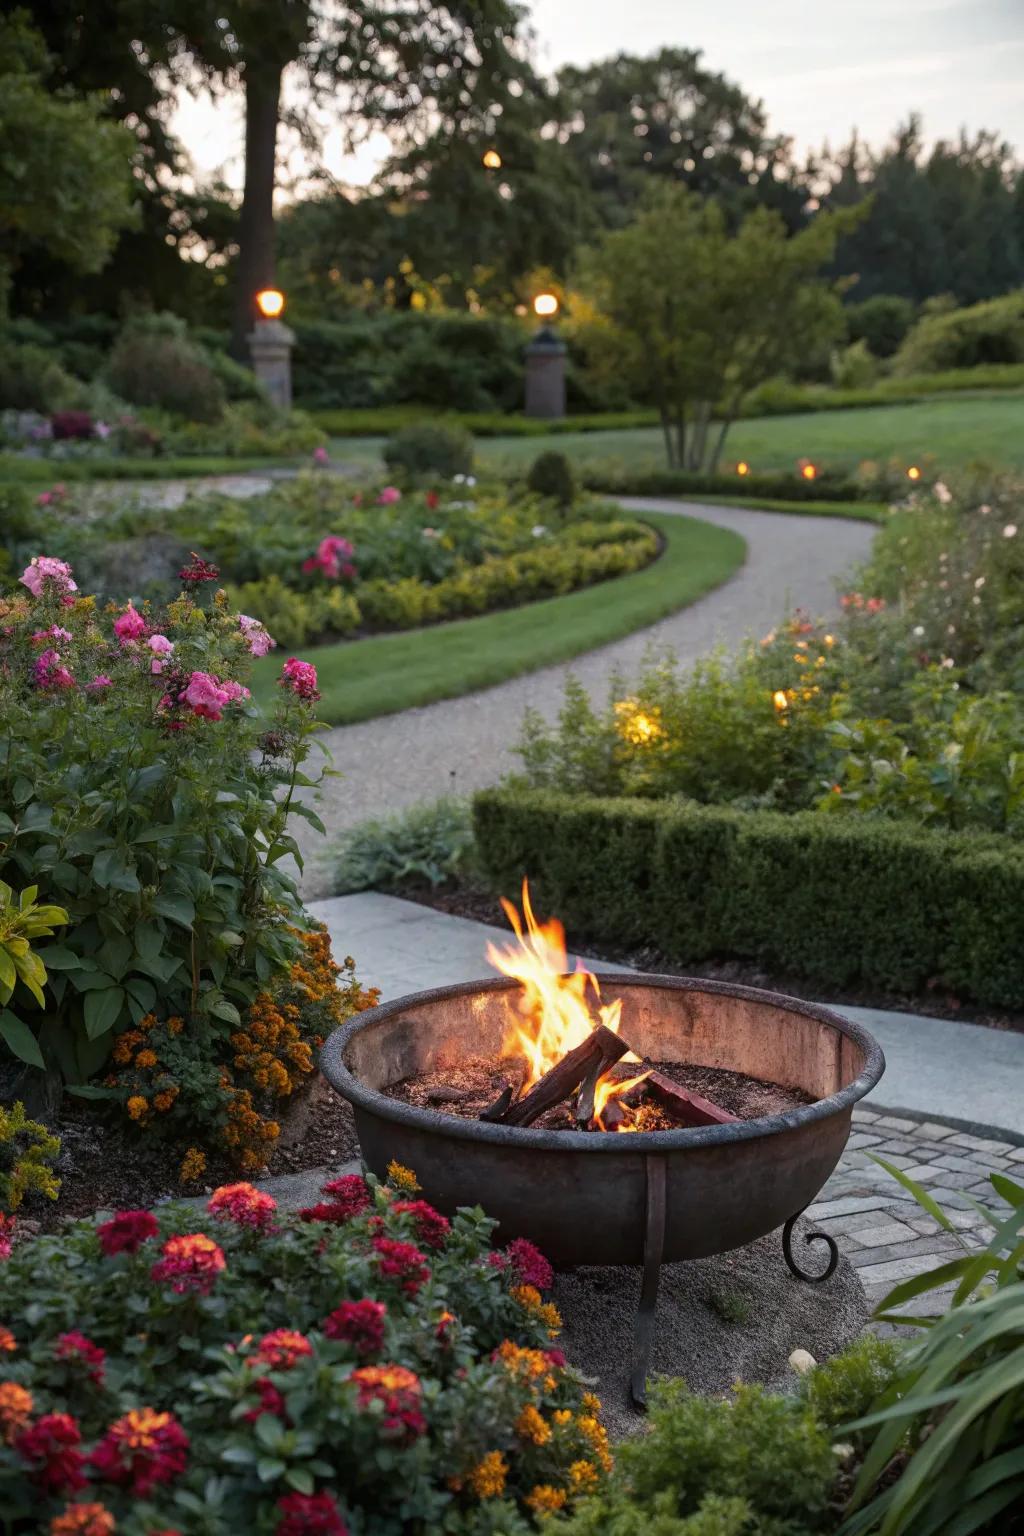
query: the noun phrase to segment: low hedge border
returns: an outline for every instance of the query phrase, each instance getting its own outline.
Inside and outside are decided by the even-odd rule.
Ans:
[[[495,886],[512,893],[527,874],[538,905],[557,913],[572,931],[590,941],[653,942],[677,964],[725,957],[744,959],[802,975],[825,988],[867,985],[914,996],[936,982],[977,1003],[1012,1009],[1024,1007],[1024,948],[1020,941],[1020,912],[1024,906],[1024,847],[994,836],[932,831],[901,823],[807,813],[752,812],[684,803],[568,796],[549,791],[502,788],[478,793],[472,811],[482,868]]]
[[[699,473],[676,470],[610,470],[584,465],[579,470],[580,481],[587,490],[612,495],[635,495],[640,496],[713,494],[757,499],[768,498],[788,502],[839,502],[850,503],[871,499],[870,488],[854,478],[827,474],[808,481],[790,474],[767,473],[740,477],[735,473]]]

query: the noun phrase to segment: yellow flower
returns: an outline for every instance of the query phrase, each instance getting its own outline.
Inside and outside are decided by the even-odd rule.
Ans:
[[[388,1165],[387,1174],[388,1180],[398,1188],[411,1194],[419,1192],[421,1187],[413,1172],[393,1159]]]
[[[546,1444],[551,1437],[551,1430],[535,1407],[531,1404],[524,1407],[515,1424],[516,1433],[520,1438],[538,1446]]]
[[[500,1495],[504,1490],[509,1467],[500,1452],[493,1451],[486,1454],[477,1466],[469,1473],[468,1480],[473,1491],[481,1500]]]
[[[181,1182],[186,1183],[196,1181],[206,1170],[206,1154],[194,1147],[189,1147],[180,1165],[179,1178]]]
[[[581,1434],[589,1443],[598,1461],[605,1472],[611,1471],[612,1459],[608,1444],[608,1435],[605,1429],[594,1416],[584,1416],[579,1419],[578,1424]]]
[[[586,1393],[582,1396],[581,1405],[585,1413],[595,1417],[600,1414],[602,1407],[600,1400],[594,1393]]]
[[[599,1480],[597,1469],[592,1462],[581,1459],[571,1464],[569,1468],[569,1475],[574,1493],[580,1493],[592,1491],[596,1487]]]
[[[572,1422],[572,1414],[570,1410],[566,1409],[555,1410],[553,1417],[554,1423],[560,1426],[565,1426]]]
[[[137,1121],[147,1113],[148,1105],[146,1098],[140,1095],[133,1095],[128,1098],[126,1106],[130,1118]]]
[[[529,1508],[538,1514],[558,1512],[564,1505],[567,1497],[565,1492],[550,1485],[542,1484],[534,1487],[526,1498],[525,1502]]]

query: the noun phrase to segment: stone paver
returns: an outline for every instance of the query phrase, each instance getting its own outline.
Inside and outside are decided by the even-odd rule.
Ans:
[[[612,672],[635,673],[650,646],[675,649],[683,663],[691,663],[721,643],[732,645],[751,634],[760,635],[775,625],[790,604],[824,616],[837,610],[833,578],[867,556],[874,531],[868,523],[680,503],[669,500],[625,498],[622,504],[631,509],[689,515],[740,533],[747,543],[747,562],[727,583],[682,611],[635,634],[562,665],[547,668],[472,695],[329,731],[322,738],[343,778],[330,780],[317,804],[330,836],[363,820],[452,792],[465,794],[493,784],[517,765],[512,750],[519,738],[524,711],[529,705],[552,719],[561,705],[565,677],[571,669],[599,702],[604,700]],[[307,900],[329,895],[332,885],[318,836],[302,824],[293,831],[307,859],[302,891]]]

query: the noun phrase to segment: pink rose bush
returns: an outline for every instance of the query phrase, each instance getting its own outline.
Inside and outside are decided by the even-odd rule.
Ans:
[[[352,559],[354,547],[349,540],[339,536],[327,536],[321,540],[315,555],[303,562],[302,570],[306,573],[318,571],[331,580],[347,579],[352,580],[356,575],[356,567]]]
[[[62,595],[77,592],[77,584],[72,580],[71,566],[60,560],[44,556],[35,556],[20,578],[20,582],[37,598],[42,598],[45,588]]]

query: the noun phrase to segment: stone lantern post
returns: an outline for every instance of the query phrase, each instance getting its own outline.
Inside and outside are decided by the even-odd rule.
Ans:
[[[566,365],[567,349],[556,333],[553,323],[559,307],[557,296],[551,293],[541,293],[534,300],[533,309],[542,323],[525,350],[525,415],[537,418],[556,419],[566,415]]]
[[[257,294],[256,301],[260,314],[248,339],[253,371],[266,389],[272,404],[281,411],[289,411],[292,403],[291,354],[295,341],[294,332],[280,320],[284,305],[284,295],[277,289],[266,289]]]

